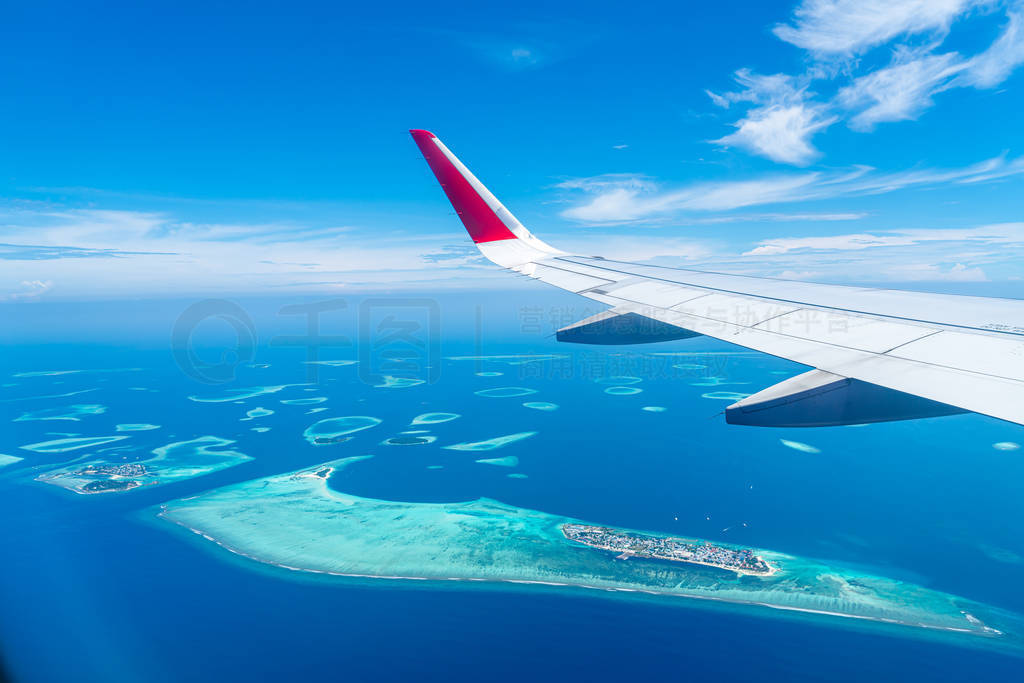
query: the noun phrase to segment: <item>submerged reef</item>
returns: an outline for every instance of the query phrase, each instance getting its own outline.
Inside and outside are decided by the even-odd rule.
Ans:
[[[160,429],[160,425],[145,423],[125,423],[116,425],[116,431],[121,432],[151,431],[153,430]]]
[[[427,380],[415,378],[408,378],[389,376],[383,376],[379,384],[374,385],[375,388],[405,388],[424,384]]]
[[[613,386],[607,387],[604,391],[606,394],[623,396],[630,395],[635,395],[641,393],[643,390],[637,387],[627,386]]]
[[[533,436],[538,433],[534,431],[528,431],[501,436],[486,440],[474,442],[467,442],[459,443],[443,447],[448,450],[467,451],[488,451],[503,447],[510,444]]]
[[[327,397],[306,397],[308,398],[283,399],[279,402],[286,405],[297,405],[301,406],[306,405],[313,405],[323,403],[327,401]]]
[[[502,387],[490,389],[481,390],[474,392],[478,396],[494,398],[502,398],[522,396],[537,393],[535,389],[520,387]]]
[[[23,458],[4,454],[0,454],[0,468],[12,465],[23,460]]]
[[[515,467],[519,465],[519,459],[515,456],[507,456],[505,457],[480,459],[476,460],[477,463],[503,467]]]
[[[83,448],[97,446],[130,438],[128,436],[114,435],[115,436],[81,437],[65,438],[24,445],[19,448],[40,453],[59,453],[71,451]]]
[[[82,416],[104,414],[108,408],[98,404],[76,404],[71,406],[47,408],[25,413],[14,420],[15,422],[30,421],[54,421],[58,420],[79,421]]]
[[[241,421],[249,421],[263,417],[269,416],[274,414],[273,410],[260,407],[256,407],[246,412],[246,417],[241,419]]]
[[[594,380],[596,383],[606,385],[631,385],[643,382],[642,378],[633,376],[608,376],[606,377],[601,377]]]
[[[751,395],[749,394],[737,392],[721,391],[709,392],[701,395],[702,398],[716,400],[724,400],[732,402],[738,401]]]
[[[443,423],[459,418],[461,415],[455,413],[437,412],[425,413],[415,417],[410,423],[410,425],[421,425]]]
[[[810,454],[817,454],[822,453],[820,449],[814,446],[805,443],[784,439],[779,439],[780,443],[784,446],[791,449]]]
[[[287,387],[300,385],[270,385],[268,386],[262,386],[243,388],[230,389],[218,396],[209,396],[203,397],[194,395],[190,395],[188,398],[193,401],[203,403],[221,403],[239,401],[258,396],[280,392]]]
[[[412,503],[364,498],[329,488],[326,480],[369,455],[332,461],[291,473],[269,476],[165,503],[156,510],[159,517],[243,557],[290,570],[337,576],[505,582],[550,587],[602,589],[610,594],[644,596],[651,599],[694,598],[709,606],[719,603],[743,604],[765,616],[782,612],[844,623],[843,618],[904,633],[932,634],[966,644],[982,643],[1020,648],[1023,620],[1017,615],[929,588],[819,561],[761,549],[673,537],[649,531],[615,530],[654,541],[660,538],[759,558],[773,571],[755,575],[713,566],[623,554],[568,539],[565,527],[586,522],[484,499],[452,503]]]
[[[303,435],[310,444],[317,445],[325,445],[333,443],[338,443],[348,440],[350,434],[373,427],[381,423],[380,419],[367,416],[344,416],[346,417],[330,418],[321,420],[311,425],[304,431]]]

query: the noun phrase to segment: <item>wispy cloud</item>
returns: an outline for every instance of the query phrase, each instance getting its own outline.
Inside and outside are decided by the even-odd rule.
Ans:
[[[555,59],[556,50],[545,41],[540,40],[518,41],[492,36],[474,36],[466,41],[470,48],[483,58],[487,62],[504,70],[513,72],[528,70],[545,66]]]
[[[743,254],[747,256],[774,255],[791,253],[798,251],[843,251],[860,250],[879,247],[908,245],[914,243],[913,239],[900,235],[861,234],[854,234],[792,238],[784,238],[765,241],[753,249]]]
[[[22,281],[17,290],[9,292],[5,294],[0,294],[0,301],[21,301],[35,299],[47,292],[53,286],[51,281],[33,280],[31,281]]]
[[[826,199],[845,196],[876,195],[911,188],[932,187],[948,183],[961,184],[984,182],[1024,173],[1024,157],[1009,160],[1000,156],[957,169],[920,169],[883,173],[867,167],[859,167],[843,171],[812,171],[764,176],[742,181],[702,182],[674,188],[666,187],[646,176],[610,175],[568,180],[557,186],[567,190],[582,190],[590,198],[562,212],[563,217],[589,224],[605,224],[663,220],[685,214],[712,212],[728,212],[749,207]],[[815,215],[800,211],[796,215]]]
[[[470,242],[452,241],[452,234],[383,236],[375,230],[373,240],[363,239],[366,231],[272,243],[237,239],[236,229],[225,229],[228,240],[193,239],[189,231],[151,230],[150,222],[115,210],[83,217],[72,211],[61,211],[59,221],[48,208],[46,217],[6,223],[5,232],[15,238],[35,238],[38,242],[25,249],[66,249],[65,256],[6,260],[0,272],[0,300],[11,302],[53,297],[91,297],[221,295],[278,289],[324,293],[381,288],[515,287],[524,285],[484,261]],[[611,236],[578,231],[568,235],[547,235],[553,244],[572,253],[607,255],[627,260],[762,275],[825,280],[972,280],[1017,275],[1024,260],[1024,223],[1003,223],[969,228],[934,230],[853,231],[831,236],[786,236],[738,246],[734,240],[696,239],[655,231]],[[779,199],[808,193],[875,192],[902,186],[917,186],[938,178],[956,182],[1005,172],[1014,162],[995,160],[966,169],[880,174],[861,168],[844,173],[799,173],[775,188]],[[575,189],[609,192],[616,183],[653,195],[649,198],[659,210],[684,202],[693,208],[756,204],[760,187],[723,183],[713,188],[705,184],[666,193],[653,179],[618,177],[568,181]],[[732,214],[703,208],[689,210],[694,223],[737,220],[788,221],[794,231],[796,221],[849,221],[863,217],[856,213],[773,212]],[[104,218],[119,237],[118,226],[137,224],[142,233],[119,246],[99,244]],[[38,243],[73,234],[89,238],[89,246],[71,248]],[[863,251],[871,250],[871,273],[863,272]]]
[[[486,261],[475,244],[467,242],[463,242],[458,244],[451,244],[445,245],[439,250],[422,254],[421,257],[425,263],[446,263],[451,264],[455,263],[466,264],[484,264]]]
[[[825,222],[852,221],[859,220],[869,215],[863,212],[816,213],[811,212],[804,213],[748,213],[725,215],[695,219],[691,222],[702,224],[708,224],[742,222]]]
[[[1003,223],[955,229],[910,229],[767,239],[742,252],[730,241],[667,239],[656,233],[643,233],[631,236],[590,237],[577,245],[571,240],[560,241],[558,245],[576,253],[611,254],[620,259],[674,267],[683,267],[742,274],[828,282],[979,282],[994,279],[1020,279],[1024,273],[1020,265],[1024,260],[1024,223]],[[865,250],[870,250],[871,269],[864,269]]]
[[[1024,62],[1024,13],[1019,9],[1008,12],[1007,22],[1000,37],[986,50],[967,61],[963,72],[958,79],[955,85],[972,86],[978,88],[993,88],[1002,83],[1018,65]]]
[[[934,104],[933,96],[953,86],[953,78],[964,69],[964,63],[956,53],[934,54],[924,51],[901,48],[896,50],[891,65],[853,80],[851,84],[841,89],[836,99],[836,103],[853,114],[849,122],[851,128],[861,131],[870,131],[879,123],[915,119],[920,113]]]
[[[467,279],[452,277],[460,269],[479,270],[479,254],[472,245],[451,245],[452,234],[410,234],[398,228],[382,235],[379,230],[324,224],[274,223],[206,223],[184,220],[170,213],[58,208],[45,205],[0,209],[0,220],[6,242],[0,245],[0,298],[10,301],[46,296],[69,297],[102,297],[132,295],[177,295],[245,292],[283,286],[314,291],[360,286],[403,287],[413,272],[418,280],[436,279],[440,288],[453,281],[465,286]],[[326,274],[334,278],[331,285],[324,285]]]
[[[67,259],[100,258],[104,259],[146,255],[174,255],[174,252],[136,251],[129,251],[113,248],[88,248],[53,245],[7,244],[0,243],[0,260],[46,260]]]
[[[937,229],[908,229],[820,236],[791,237],[766,239],[742,254],[742,258],[769,262],[785,257],[785,264],[801,263],[808,267],[824,267],[826,272],[838,268],[845,269],[862,258],[856,255],[852,261],[836,258],[837,254],[872,250],[872,273],[890,280],[915,281],[984,281],[989,279],[985,266],[990,265],[1003,269],[1010,267],[1015,269],[1024,250],[1024,222],[993,224],[967,228]]]
[[[995,4],[992,0],[805,0],[794,10],[792,23],[777,25],[773,31],[778,38],[821,57],[851,57],[901,36],[924,33],[946,34],[954,20],[974,8]]]
[[[827,235],[818,234],[769,238],[741,250],[726,242],[717,245],[695,266],[701,269],[742,274],[824,282],[866,283],[935,282],[979,282],[995,280],[1018,280],[1024,278],[1024,223],[1000,223],[964,228],[941,228],[876,230]],[[694,265],[684,262],[670,265]],[[871,268],[863,267],[869,259]]]

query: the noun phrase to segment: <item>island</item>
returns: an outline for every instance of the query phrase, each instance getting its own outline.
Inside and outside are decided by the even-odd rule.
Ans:
[[[214,472],[252,460],[251,456],[226,447],[236,442],[214,436],[202,436],[191,440],[172,443],[153,449],[147,457],[139,457],[133,462],[112,462],[99,458],[93,460],[60,466],[42,473],[35,477],[36,481],[61,487],[77,494],[93,494],[122,492],[143,487],[157,486]]]
[[[511,590],[569,591],[582,595],[722,609],[740,609],[765,617],[817,620],[830,625],[936,639],[953,644],[1007,649],[1024,654],[1023,616],[909,581],[885,577],[865,569],[764,549],[678,537],[653,531],[612,528],[486,498],[449,502],[410,502],[362,497],[344,491],[349,469],[373,456],[353,456],[234,484],[159,504],[151,512],[187,538],[250,564],[280,569],[282,577],[303,574],[341,581],[366,579],[434,581],[471,587],[483,582]]]
[[[588,546],[619,553],[618,559],[637,557],[682,562],[719,568],[743,575],[770,576],[778,570],[748,548],[732,548],[701,541],[670,537],[658,537],[600,526],[577,524],[566,524],[561,527],[566,538]]]
[[[72,474],[88,482],[80,485],[81,491],[85,493],[95,493],[127,490],[141,486],[142,482],[141,478],[148,474],[145,465],[138,463],[111,464],[98,462],[87,464]]]
[[[350,436],[339,435],[337,436],[324,436],[314,437],[312,441],[313,445],[324,445],[342,443],[352,439]]]

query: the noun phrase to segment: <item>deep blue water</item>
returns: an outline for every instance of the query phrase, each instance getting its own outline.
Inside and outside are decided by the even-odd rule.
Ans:
[[[375,389],[356,366],[319,369],[314,393],[298,387],[236,403],[203,404],[186,399],[238,387],[306,382],[305,350],[269,343],[275,335],[303,332],[298,320],[273,318],[274,306],[249,305],[261,331],[253,360],[270,367],[240,366],[232,383],[203,386],[177,366],[167,341],[176,305],[167,303],[95,313],[62,336],[47,330],[5,338],[0,387],[0,451],[26,460],[0,471],[0,634],[5,664],[16,680],[138,681],[269,680],[610,680],[655,677],[677,680],[1017,680],[1024,658],[812,618],[781,618],[750,609],[701,607],[542,589],[465,588],[396,582],[311,579],[249,563],[153,521],[151,506],[208,489],[348,455],[375,454],[330,485],[358,495],[412,501],[448,501],[482,497],[601,523],[695,535],[855,565],[1023,613],[1024,451],[996,451],[993,442],[1024,442],[1024,429],[976,416],[838,429],[776,430],[729,427],[719,413],[728,403],[700,397],[711,391],[754,392],[803,368],[757,354],[669,359],[649,353],[723,353],[739,349],[699,339],[643,347],[593,348],[558,345],[546,336],[565,299],[540,299],[541,317],[493,300],[478,335],[472,298],[442,298],[440,336],[419,361],[436,372],[436,383],[402,389]],[[124,442],[141,451],[208,433],[231,439],[255,460],[217,473],[162,487],[85,498],[29,480],[25,468],[66,460],[83,452],[46,456],[18,449],[58,431],[104,436],[128,421],[163,425]],[[300,435],[317,418],[371,414],[384,422],[344,444],[314,449]],[[440,450],[439,445],[530,430],[538,436],[492,453],[520,457],[516,470],[473,463],[474,454]],[[430,411],[457,412],[462,419],[431,427],[439,442],[429,446],[383,447],[378,442],[403,430],[414,415]],[[100,403],[108,412],[72,421],[11,422],[25,411],[75,403]],[[571,359],[521,365],[445,360],[453,355],[568,354]],[[355,319],[338,319],[324,332],[350,335],[356,346],[323,350],[323,358],[355,358],[367,342]],[[643,377],[638,396],[610,396],[593,379],[602,373]],[[196,338],[201,356],[217,362],[233,335],[215,327]],[[26,370],[141,368],[136,371],[13,378]],[[521,385],[538,391],[522,398],[482,398],[474,390]],[[326,412],[308,416],[309,406],[282,406],[280,399],[327,395]],[[277,411],[252,423],[238,420],[256,405]],[[522,408],[530,399],[560,404],[554,413]],[[745,384],[691,386],[709,374]],[[785,448],[780,438],[812,444],[818,455]],[[370,366],[398,347],[382,344],[364,359]],[[96,391],[60,399],[30,398],[88,388]],[[672,362],[705,364],[709,370],[672,370]],[[501,377],[478,377],[479,370],[504,372]],[[663,414],[639,410],[650,405],[668,408]]]

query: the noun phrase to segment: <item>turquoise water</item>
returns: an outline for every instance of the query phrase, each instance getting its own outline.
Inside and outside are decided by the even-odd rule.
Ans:
[[[712,393],[756,390],[802,371],[799,366],[698,339],[649,347],[571,348],[508,325],[475,341],[467,316],[458,312],[435,358],[435,381],[399,382],[363,377],[358,349],[339,349],[311,364],[303,349],[258,346],[255,362],[239,365],[230,384],[201,385],[181,371],[157,334],[150,348],[117,346],[115,341],[57,345],[9,343],[0,391],[0,507],[5,561],[0,568],[0,640],[5,664],[27,680],[222,680],[345,676],[357,680],[480,680],[677,677],[681,661],[695,679],[844,680],[1012,680],[1019,670],[1014,614],[1024,613],[1024,509],[1018,489],[1024,478],[1024,429],[976,416],[836,429],[768,430],[727,426]],[[651,567],[560,544],[556,523],[567,519],[762,549],[790,567],[770,594],[736,596],[748,583],[715,571],[688,570],[672,585],[650,585]],[[296,497],[288,528],[265,497],[277,477],[369,454],[314,484],[373,521],[358,534],[325,538],[326,562],[362,562],[355,573],[371,576],[432,565],[431,580],[388,581],[277,568],[308,556],[299,551],[268,564],[289,527],[323,535],[325,516],[312,494]],[[97,463],[146,464],[151,483],[129,490],[76,494],[74,473]],[[203,503],[241,492],[251,506],[245,516],[203,516]],[[209,540],[155,515],[162,505],[196,517]],[[479,566],[517,569],[495,581],[450,581]],[[941,627],[931,628],[821,614],[845,610]],[[963,611],[1008,637],[949,630],[970,622]],[[465,549],[468,565],[426,549],[446,538],[448,552]],[[510,519],[531,520],[515,538],[495,530]],[[496,546],[514,554],[512,565],[481,560]],[[452,513],[483,522],[452,536]],[[247,558],[218,545],[256,544]],[[608,395],[608,387],[640,388],[639,395]],[[731,601],[690,599],[697,589]],[[317,407],[283,402],[326,397]],[[826,610],[845,590],[852,601]],[[73,419],[18,419],[27,413]],[[352,559],[350,541],[365,545]]]
[[[728,571],[685,563],[633,558],[626,560],[565,539],[561,526],[579,521],[512,506],[488,499],[454,503],[409,503],[357,497],[344,492],[346,471],[373,456],[353,456],[294,472],[254,480],[160,505],[156,514],[235,554],[283,569],[347,577],[374,577],[383,579],[489,581],[621,591],[727,602],[829,617],[844,617],[958,635],[966,640],[983,637],[991,645],[1024,652],[1024,619],[905,581],[898,581],[762,549],[754,549],[774,570],[770,576],[740,576]],[[476,462],[510,467],[520,465],[516,455]]]

